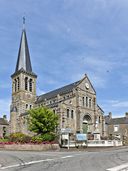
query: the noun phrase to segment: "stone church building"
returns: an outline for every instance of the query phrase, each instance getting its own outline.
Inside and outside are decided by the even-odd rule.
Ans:
[[[60,88],[38,96],[36,94],[36,83],[37,75],[33,72],[30,57],[28,45],[27,40],[26,31],[24,28],[22,31],[18,56],[15,72],[11,75],[12,81],[12,100],[10,110],[10,123],[11,133],[18,132],[22,132],[29,135],[27,120],[28,115],[27,110],[36,107],[42,106],[46,106],[52,109],[59,117],[59,130],[66,128],[70,128],[73,134],[78,133],[87,133],[87,132],[92,134],[97,130],[103,137],[104,133],[104,119],[103,115],[104,113],[97,103],[96,92],[87,75],[85,73],[85,76],[79,80],[71,84],[64,86]]]

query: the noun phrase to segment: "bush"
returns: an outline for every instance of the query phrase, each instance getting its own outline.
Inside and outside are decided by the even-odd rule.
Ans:
[[[0,142],[8,142],[10,140],[7,138],[0,138]]]
[[[43,141],[54,141],[56,137],[56,136],[57,135],[53,134],[48,133],[50,134],[47,133],[42,135]]]
[[[37,143],[41,143],[43,140],[41,135],[35,135],[37,136],[33,136],[31,140],[32,142]]]
[[[19,133],[12,133],[9,137],[9,141],[13,142],[26,143],[30,142],[31,141],[31,137],[22,133],[18,132]]]
[[[33,137],[32,138],[32,142],[36,143],[40,143],[44,141],[49,141],[50,142],[55,140],[56,139],[56,135],[52,133],[48,133],[41,135],[42,134],[38,135],[37,135]]]

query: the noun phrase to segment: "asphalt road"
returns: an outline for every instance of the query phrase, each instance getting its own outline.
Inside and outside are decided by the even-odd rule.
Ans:
[[[117,170],[124,171],[128,171],[128,147],[126,148],[113,150],[113,149],[104,150],[104,149],[95,150],[91,152],[87,150],[75,151],[67,151],[39,152],[35,152],[15,151],[0,151],[0,171],[2,170],[9,171],[103,171],[107,170],[112,171],[119,171]]]

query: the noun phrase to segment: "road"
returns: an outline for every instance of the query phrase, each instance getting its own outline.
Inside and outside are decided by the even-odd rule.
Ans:
[[[128,146],[127,148],[111,150],[110,149],[106,150],[101,149],[91,152],[87,150],[75,151],[67,151],[39,152],[35,152],[15,151],[0,151],[0,171],[2,170],[7,171],[108,171],[119,171],[117,170],[124,171],[128,171]]]

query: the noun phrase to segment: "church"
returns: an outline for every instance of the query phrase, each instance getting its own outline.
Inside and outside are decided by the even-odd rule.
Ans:
[[[96,92],[87,75],[85,74],[83,78],[73,83],[51,91],[46,93],[39,96],[36,95],[36,84],[37,74],[34,73],[32,68],[29,50],[27,39],[26,30],[24,27],[22,31],[19,49],[17,61],[15,71],[11,76],[12,80],[12,100],[10,108],[10,125],[11,133],[20,132],[26,134],[30,134],[28,128],[27,121],[28,115],[27,110],[37,107],[46,106],[54,111],[59,117],[59,126],[58,130],[63,130],[67,128],[70,129],[73,134],[80,133],[88,133],[93,134],[97,129],[102,137],[104,134],[104,112],[97,103]]]

